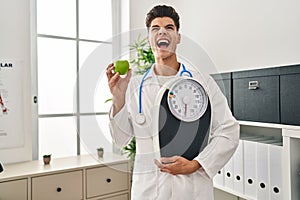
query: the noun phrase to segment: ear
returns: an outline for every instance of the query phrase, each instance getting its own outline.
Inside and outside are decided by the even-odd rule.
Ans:
[[[150,44],[149,37],[149,33],[147,36],[147,40],[148,44]]]
[[[151,40],[149,39],[152,39],[148,36],[150,35],[147,35],[147,40],[148,44],[152,49]]]

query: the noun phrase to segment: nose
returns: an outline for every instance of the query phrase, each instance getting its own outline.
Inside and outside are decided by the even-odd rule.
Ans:
[[[158,34],[161,35],[166,34],[166,29],[163,27],[162,26],[159,30]]]

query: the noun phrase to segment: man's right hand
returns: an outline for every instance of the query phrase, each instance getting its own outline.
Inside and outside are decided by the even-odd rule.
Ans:
[[[108,83],[110,90],[110,91],[113,96],[113,116],[119,112],[121,110],[125,103],[125,96],[129,81],[130,81],[132,71],[130,68],[129,70],[125,77],[121,77],[119,73],[118,72],[114,72],[114,64],[112,63],[110,64],[109,64],[107,68],[106,73],[108,79]]]

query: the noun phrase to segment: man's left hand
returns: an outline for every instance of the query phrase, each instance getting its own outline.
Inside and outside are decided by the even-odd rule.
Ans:
[[[190,174],[194,172],[200,168],[201,166],[198,161],[194,160],[188,160],[180,156],[173,156],[171,157],[165,157],[161,158],[161,162],[155,159],[154,161],[157,166],[159,167],[161,172],[165,172],[169,173],[173,175],[182,174]]]

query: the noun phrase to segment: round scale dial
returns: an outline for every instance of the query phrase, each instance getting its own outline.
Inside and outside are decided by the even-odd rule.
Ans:
[[[185,78],[187,79],[179,79],[173,83],[169,90],[168,95],[168,105],[171,112],[176,118],[183,121],[190,122],[197,120],[204,114],[207,108],[208,102],[208,97],[205,91],[201,85],[196,80]]]

